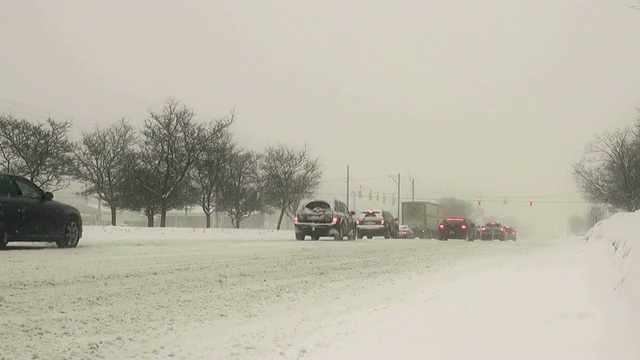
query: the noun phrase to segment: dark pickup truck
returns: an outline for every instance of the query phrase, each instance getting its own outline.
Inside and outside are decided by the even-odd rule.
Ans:
[[[332,200],[315,199],[302,201],[299,206],[294,217],[295,236],[297,240],[303,240],[309,235],[313,240],[317,240],[321,237],[331,236],[336,240],[343,240],[345,236],[350,240],[354,240],[356,231],[355,222],[355,212],[349,210],[345,203],[339,200]]]

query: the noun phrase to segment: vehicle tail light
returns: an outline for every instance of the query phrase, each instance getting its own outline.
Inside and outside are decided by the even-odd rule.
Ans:
[[[486,230],[486,227],[482,227],[481,231],[482,229],[482,232],[486,232],[487,228]]]
[[[382,219],[380,222],[381,225],[385,225],[385,219]]]
[[[294,216],[293,220],[294,220],[295,223],[299,222],[299,217],[298,216]]]
[[[514,231],[513,230],[512,235],[516,235],[516,232]]]
[[[338,223],[339,221],[339,217],[335,215],[334,215],[332,219],[333,224],[334,223]]]
[[[401,234],[407,234],[407,231],[401,231]]]
[[[445,225],[444,224],[440,224],[439,227],[441,229],[445,229]]]
[[[421,232],[424,233],[427,231],[425,229],[421,229]]]
[[[504,228],[500,228],[500,231],[503,232],[506,230]]]
[[[360,219],[356,220],[356,225],[360,225],[360,220],[358,220]]]
[[[461,228],[461,230],[465,231],[466,229],[467,231],[467,226],[466,225],[462,225]]]

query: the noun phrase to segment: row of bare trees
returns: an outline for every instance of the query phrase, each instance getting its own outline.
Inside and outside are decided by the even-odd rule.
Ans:
[[[629,211],[634,211],[640,209],[640,106],[638,109],[635,127],[630,126],[601,134],[596,135],[594,140],[588,145],[581,160],[573,166],[573,173],[576,181],[585,199],[596,204],[604,204]]]
[[[241,221],[253,213],[275,211],[279,214],[277,229],[281,227],[284,216],[292,216],[295,207],[303,197],[308,197],[318,188],[322,174],[318,157],[313,157],[308,147],[297,149],[282,144],[270,145],[261,153],[243,148],[234,140],[231,128],[235,119],[234,114],[204,123],[196,122],[194,112],[174,100],[169,100],[160,112],[151,110],[142,127],[137,129],[124,119],[90,132],[83,132],[80,141],[74,142],[68,136],[73,124],[69,121],[57,121],[50,119],[44,123],[35,123],[9,115],[0,115],[0,171],[26,176],[36,184],[50,191],[65,189],[73,180],[86,185],[80,195],[95,196],[111,208],[111,224],[116,225],[118,210],[139,211],[147,217],[149,226],[154,226],[154,217],[160,215],[160,227],[166,226],[167,211],[198,205],[205,214],[206,227],[211,227],[211,215],[216,211],[226,213],[235,227],[240,227]]]

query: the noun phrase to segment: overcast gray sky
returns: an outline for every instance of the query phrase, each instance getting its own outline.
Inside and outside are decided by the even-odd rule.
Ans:
[[[416,197],[429,199],[451,194],[463,198],[495,198],[578,199],[569,168],[595,133],[633,123],[634,107],[640,100],[640,12],[623,5],[635,0],[427,1],[326,0],[184,1],[28,1],[10,0],[0,2],[0,80],[0,110],[40,121],[49,114],[59,119],[73,117],[77,130],[90,130],[98,121],[111,122],[123,116],[139,126],[150,108],[160,109],[166,99],[173,96],[195,110],[200,120],[223,116],[235,107],[237,118],[235,132],[241,144],[258,149],[269,143],[283,142],[300,147],[306,142],[321,159],[327,180],[343,177],[347,163],[356,182],[376,191],[392,193],[396,185],[386,175],[401,173],[406,186],[408,174],[416,179]],[[344,181],[324,181],[321,193],[344,193]],[[532,209],[497,206],[488,210],[503,217]],[[541,205],[538,216],[552,214]]]

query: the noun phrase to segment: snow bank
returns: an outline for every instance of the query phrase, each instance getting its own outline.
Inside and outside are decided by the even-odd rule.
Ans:
[[[583,254],[585,262],[590,272],[592,294],[607,311],[606,333],[612,342],[631,342],[636,343],[640,336],[640,281],[640,210],[633,213],[618,213],[609,218],[598,223],[585,235],[588,245]]]
[[[600,265],[611,263],[605,266],[614,270],[610,275],[615,276],[607,286],[620,293],[640,299],[640,256],[636,247],[640,246],[640,210],[633,213],[619,213],[606,220],[599,222],[587,233],[586,238],[589,242],[589,248],[590,255],[606,254],[606,258],[597,257],[606,261]]]
[[[84,226],[83,238],[80,244],[96,241],[120,241],[125,240],[130,241],[177,240],[254,240],[258,239],[271,240],[291,240],[295,239],[293,231],[287,230],[247,229],[220,229],[157,227],[150,228],[146,227],[99,226]]]

